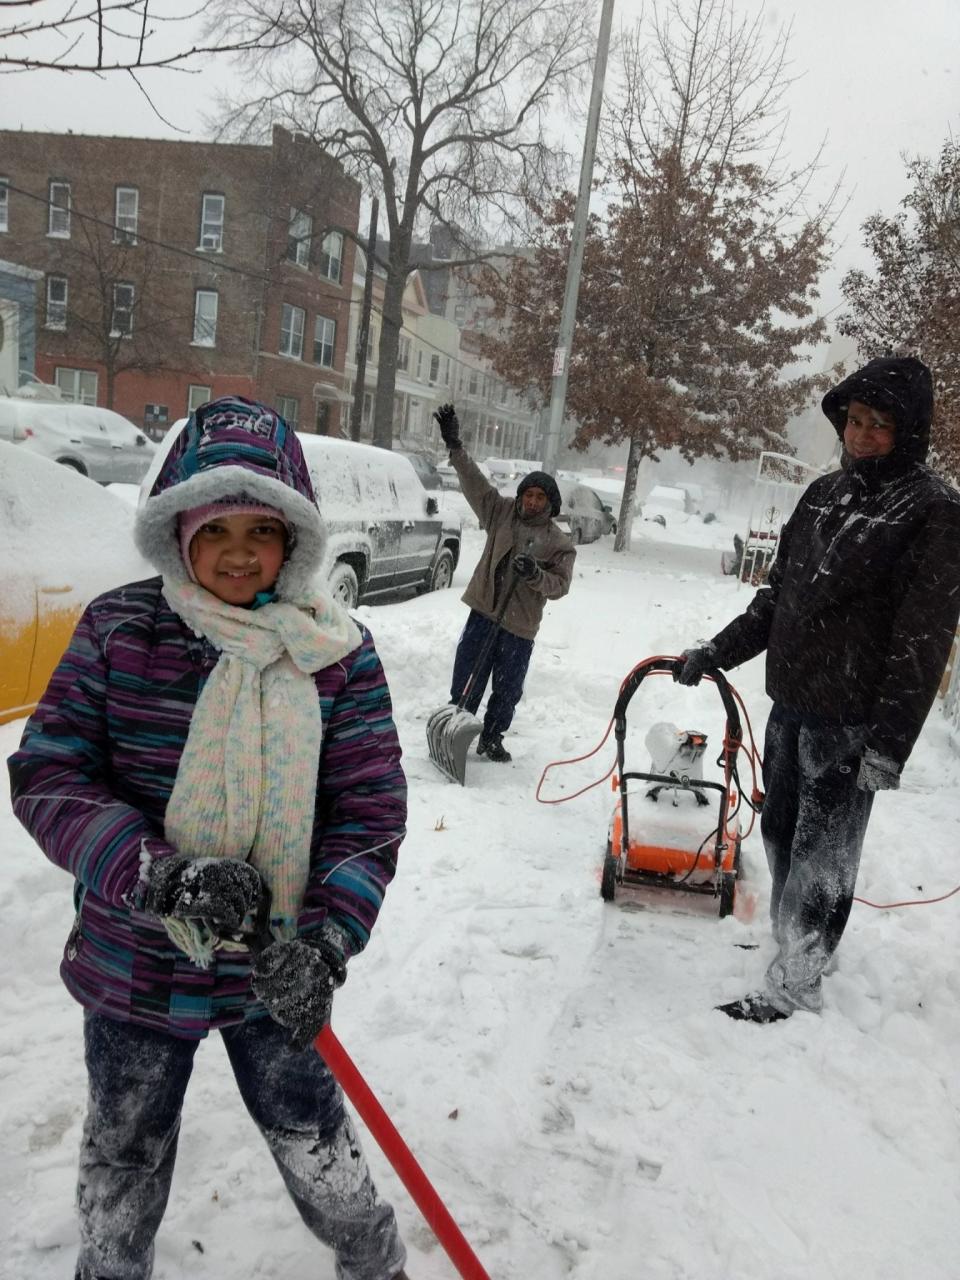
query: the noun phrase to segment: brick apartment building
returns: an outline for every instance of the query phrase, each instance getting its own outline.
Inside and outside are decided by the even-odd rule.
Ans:
[[[337,162],[308,140],[275,126],[270,145],[224,144],[0,130],[0,258],[23,279],[38,271],[36,309],[21,305],[21,349],[33,351],[37,378],[58,385],[67,399],[110,406],[154,434],[204,400],[228,393],[251,395],[273,404],[302,429],[335,432],[347,418],[345,364],[360,191]]]

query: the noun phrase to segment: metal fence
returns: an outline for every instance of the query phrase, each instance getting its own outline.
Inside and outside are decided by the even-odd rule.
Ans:
[[[760,455],[753,493],[751,512],[740,558],[739,582],[754,586],[762,585],[776,553],[783,526],[795,508],[804,489],[823,472],[821,468],[788,455],[764,451]]]

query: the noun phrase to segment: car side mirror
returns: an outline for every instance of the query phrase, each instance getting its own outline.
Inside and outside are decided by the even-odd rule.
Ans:
[[[428,497],[426,500],[426,514],[429,516],[437,515],[439,511],[439,504],[437,499],[433,497]]]
[[[143,435],[138,433],[136,437],[136,446],[144,446],[147,442],[146,437]]]

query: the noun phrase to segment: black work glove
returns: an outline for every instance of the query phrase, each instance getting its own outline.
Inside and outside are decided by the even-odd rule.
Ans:
[[[232,858],[197,858],[176,855],[154,861],[151,867],[144,909],[154,916],[201,919],[231,931],[240,930],[246,915],[256,913],[263,891],[263,884],[257,871],[251,864]]]
[[[460,426],[453,403],[445,403],[432,415],[438,424],[441,436],[444,443],[451,452],[461,448]]]
[[[870,792],[891,789],[899,789],[901,767],[896,761],[869,748],[865,748],[862,755],[857,780],[858,789]]]
[[[512,565],[513,570],[517,576],[532,585],[543,577],[543,572],[535,558],[524,553],[513,556]]]
[[[330,1019],[334,991],[342,985],[346,977],[346,958],[338,940],[339,930],[325,928],[313,938],[271,943],[256,959],[252,973],[252,989],[266,1007],[275,1021],[289,1030],[294,1048],[307,1049]]]
[[[673,669],[673,680],[685,686],[698,686],[704,674],[711,674],[717,670],[716,653],[715,646],[711,642],[699,646],[683,650]]]

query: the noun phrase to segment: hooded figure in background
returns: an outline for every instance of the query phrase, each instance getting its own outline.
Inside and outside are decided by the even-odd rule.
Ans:
[[[340,1091],[311,1042],[329,1019],[334,990],[345,982],[348,960],[365,946],[394,871],[405,824],[406,790],[388,690],[372,637],[314,584],[326,540],[299,440],[269,407],[235,396],[199,407],[176,438],[137,517],[134,540],[160,576],[109,591],[88,605],[10,764],[13,810],[49,859],[74,876],[76,916],[60,968],[64,984],[83,1007],[89,1094],[81,1148],[78,1199],[81,1243],[76,1280],[148,1280],[173,1174],[182,1103],[199,1043],[212,1031],[220,1034],[237,1086],[308,1229],[335,1252],[338,1275],[355,1280],[404,1280],[405,1253],[392,1208],[377,1194]],[[256,960],[243,940],[255,918],[268,935]]]
[[[778,951],[767,972],[765,991],[719,1007],[732,1018],[771,1023],[800,1010],[819,1011],[822,1005],[821,980],[842,935],[851,908],[862,847],[875,791],[894,789],[934,699],[950,653],[960,611],[960,494],[926,466],[933,402],[931,371],[916,358],[876,358],[825,395],[821,407],[842,441],[841,469],[813,481],[784,527],[769,577],[746,610],[708,642],[684,651],[674,678],[691,686],[713,670],[734,668],[766,650],[766,689],[773,702],[766,732],[761,830],[771,874],[771,920]]]
[[[498,631],[497,638],[472,683],[464,708],[475,715],[492,675],[492,691],[486,709],[476,753],[496,762],[510,762],[511,756],[502,743],[522,694],[526,674],[546,601],[562,598],[569,590],[576,553],[573,543],[553,521],[562,504],[556,481],[547,472],[533,471],[520,481],[515,499],[501,494],[486,478],[462,446],[459,423],[453,405],[447,403],[434,414],[466,498],[487,535],[483,552],[462,599],[471,610],[456,651],[450,698],[457,705],[493,629]],[[501,621],[497,622],[497,615],[514,578],[516,583]]]

